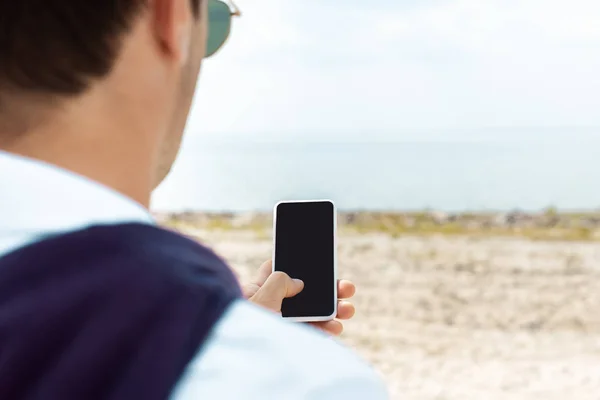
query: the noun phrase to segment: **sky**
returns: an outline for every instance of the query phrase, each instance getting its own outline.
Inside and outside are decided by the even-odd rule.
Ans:
[[[197,93],[180,158],[171,176],[158,192],[156,206],[194,208],[230,204],[268,208],[273,201],[299,194],[331,193],[360,157],[365,168],[356,173],[362,193],[372,196],[353,203],[369,207],[388,199],[399,206],[454,205],[442,193],[455,194],[457,207],[470,208],[532,206],[596,207],[600,198],[595,189],[600,167],[593,151],[600,141],[600,0],[236,0],[244,15],[235,20],[230,40],[220,53],[204,62]],[[505,153],[502,146],[482,159],[460,157],[424,146],[419,154],[403,154],[413,164],[397,164],[386,152],[355,155],[338,143],[367,142],[422,142],[503,141],[509,139],[519,143],[515,152]],[[292,148],[303,150],[296,155],[263,153],[249,154],[247,142],[292,142]],[[312,153],[302,145],[322,141],[335,143],[339,163]],[[387,182],[405,182],[430,176],[439,186],[426,184],[405,189],[399,196]],[[241,143],[242,155],[212,152],[231,148],[233,143]],[[206,146],[208,141],[227,142],[223,148]],[[345,200],[345,187],[332,195]],[[576,142],[593,137],[593,146]],[[247,177],[248,167],[262,172]],[[410,172],[404,179],[398,171],[406,169]],[[548,150],[555,161],[544,161]],[[559,145],[545,142],[557,138]],[[514,189],[519,181],[525,189]],[[465,146],[476,153],[482,149]]]
[[[534,128],[600,127],[600,0],[345,0],[237,0],[244,16],[235,20],[230,40],[222,51],[204,63],[187,135],[191,138],[218,139],[244,138],[251,141],[274,140],[402,140],[424,135],[493,135],[505,128],[518,128],[532,135],[548,135],[550,131]]]

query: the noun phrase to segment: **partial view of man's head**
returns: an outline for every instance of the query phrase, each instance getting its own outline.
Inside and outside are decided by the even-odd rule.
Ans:
[[[190,108],[201,63],[206,51],[207,25],[206,0],[0,0],[0,148],[53,163],[95,179],[125,193],[143,203],[147,203],[148,192],[165,177],[175,159]],[[109,167],[111,163],[122,171],[119,177]]]

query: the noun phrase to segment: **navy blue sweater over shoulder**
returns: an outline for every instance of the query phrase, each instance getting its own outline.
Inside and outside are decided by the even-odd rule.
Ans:
[[[160,228],[138,224],[95,227],[46,239],[13,252],[0,259],[0,399],[88,400],[97,399],[167,399],[189,362],[201,348],[212,328],[233,301],[241,297],[240,289],[233,273],[213,252],[193,241]]]

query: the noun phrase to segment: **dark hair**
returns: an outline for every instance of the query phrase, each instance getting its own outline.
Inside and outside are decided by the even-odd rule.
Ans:
[[[0,94],[11,95],[6,92],[25,92],[35,94],[77,95],[85,91],[93,80],[104,77],[110,72],[120,49],[121,37],[130,27],[138,13],[145,7],[148,0],[0,0]],[[201,0],[191,0],[194,12],[198,15]]]

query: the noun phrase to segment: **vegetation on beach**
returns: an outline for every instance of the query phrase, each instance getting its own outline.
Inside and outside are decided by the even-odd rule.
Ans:
[[[339,229],[346,231],[360,233],[383,233],[398,237],[406,235],[463,235],[479,237],[502,236],[539,240],[600,241],[600,212],[560,212],[553,207],[538,213],[528,213],[516,211],[505,213],[447,213],[431,211],[419,212],[342,212],[339,216]],[[195,229],[213,231],[247,230],[253,232],[259,236],[266,237],[271,234],[273,216],[269,213],[214,213],[186,212],[180,213],[156,214],[157,219],[163,224],[172,228],[182,230]]]

